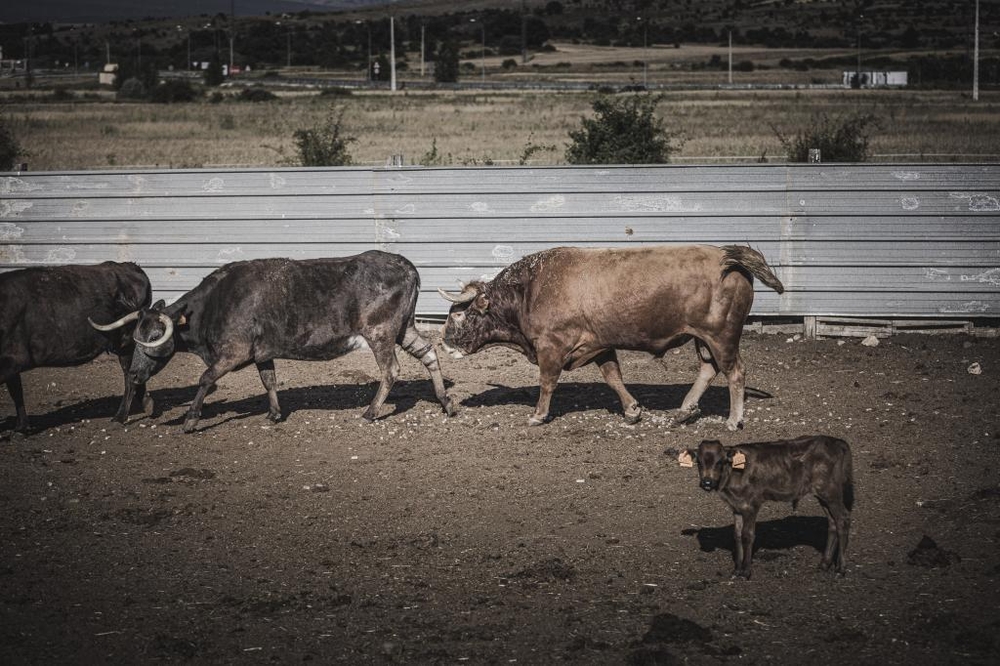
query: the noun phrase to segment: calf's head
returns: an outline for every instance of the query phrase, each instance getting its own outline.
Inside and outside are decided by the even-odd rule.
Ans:
[[[506,329],[511,326],[500,317],[497,317],[491,307],[491,299],[486,284],[476,281],[463,286],[462,292],[455,294],[439,289],[439,293],[447,300],[452,303],[447,320],[442,330],[442,342],[445,349],[455,358],[474,353],[486,345],[492,343],[509,341],[512,337]]]
[[[725,486],[732,469],[733,459],[733,449],[727,449],[717,440],[703,440],[696,449],[688,451],[689,455],[696,461],[698,469],[700,487],[706,491],[717,490]]]

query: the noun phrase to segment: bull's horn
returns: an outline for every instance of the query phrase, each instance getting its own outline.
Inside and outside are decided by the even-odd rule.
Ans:
[[[107,324],[96,324],[89,316],[88,319],[90,326],[99,331],[105,332],[118,329],[129,323],[138,319],[139,317],[139,311],[134,311],[111,323]]]
[[[164,324],[165,330],[162,336],[155,340],[148,342],[143,341],[134,335],[133,339],[139,345],[150,349],[157,348],[169,341],[172,336],[174,328],[174,324],[170,317],[162,313],[158,313],[157,316],[160,322]]]
[[[439,294],[445,299],[453,303],[468,303],[475,299],[477,295],[477,290],[474,288],[470,288],[466,287],[462,292],[456,295],[445,291],[439,287],[438,290]]]

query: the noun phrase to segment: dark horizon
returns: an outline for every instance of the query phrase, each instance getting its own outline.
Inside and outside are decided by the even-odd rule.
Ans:
[[[308,11],[334,11],[356,5],[372,4],[378,0],[349,0],[325,4],[315,1],[305,0],[150,0],[140,3],[129,0],[37,0],[29,3],[8,2],[0,4],[0,22],[5,23],[105,23],[113,21],[136,20],[147,18],[176,18],[188,16],[227,14],[234,8],[237,16],[247,16]]]

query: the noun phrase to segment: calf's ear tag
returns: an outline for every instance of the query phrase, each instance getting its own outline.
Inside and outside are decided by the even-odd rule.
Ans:
[[[689,452],[685,450],[680,453],[677,458],[678,462],[681,467],[693,467],[693,461],[692,457]]]
[[[744,469],[746,465],[746,457],[744,453],[740,451],[736,451],[732,458],[732,467],[736,469]]]

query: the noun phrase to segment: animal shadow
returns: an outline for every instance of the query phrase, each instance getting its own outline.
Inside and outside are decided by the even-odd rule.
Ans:
[[[284,388],[277,391],[282,413],[282,420],[286,420],[295,412],[302,409],[309,409],[361,411],[369,406],[379,385],[378,380],[364,383],[334,384]],[[266,392],[262,391],[234,400],[206,401],[203,406],[198,430],[207,430],[229,422],[252,418],[265,418],[268,407]],[[427,401],[435,405],[439,405],[429,380],[398,380],[393,386],[379,416],[382,419],[404,413],[412,409],[421,401]],[[165,409],[190,404],[196,393],[196,387],[169,390],[153,392],[157,405]],[[182,425],[186,417],[186,410],[164,425]],[[208,424],[206,420],[227,416],[216,423]]]
[[[604,382],[560,382],[553,395],[549,415],[557,417],[581,411],[601,409],[620,414],[622,409],[616,394]],[[510,387],[490,383],[491,389],[463,399],[461,405],[469,407],[494,407],[508,405],[521,405],[534,407],[537,402],[539,391],[538,386],[524,387]],[[658,412],[678,409],[691,385],[627,384],[629,391],[644,409]],[[700,404],[703,415],[719,415],[724,417],[728,415],[729,392],[727,386],[712,386],[703,394]]]
[[[284,419],[299,409],[347,410],[364,410],[370,403],[378,386],[377,380],[360,384],[354,383],[308,386],[279,389],[278,394]],[[120,394],[66,403],[48,412],[29,412],[30,426],[26,435],[30,436],[52,428],[67,426],[85,420],[110,422],[121,402]],[[233,400],[212,400],[210,392],[202,410],[203,423],[199,425],[199,430],[214,427],[230,421],[258,417],[264,419],[268,408],[266,393],[261,388],[258,392]],[[400,380],[395,383],[379,417],[384,418],[403,413],[414,408],[420,400],[439,405],[429,380]],[[197,386],[193,386],[158,389],[151,392],[155,406],[154,413],[149,417],[155,422],[164,412],[180,407],[186,409],[163,425],[179,425],[183,423],[187,407],[195,397]],[[0,432],[5,440],[10,437],[17,418],[12,415],[0,420]],[[134,403],[129,423],[145,418],[140,405]],[[205,420],[223,415],[231,415],[218,423],[206,424]]]
[[[789,550],[798,546],[809,546],[822,553],[825,548],[827,538],[828,522],[826,518],[821,516],[801,516],[796,515],[778,519],[756,523],[756,535],[754,543],[754,553],[761,549],[776,550]],[[682,530],[681,534],[685,536],[696,536],[701,552],[714,552],[717,548],[735,553],[735,544],[732,523],[723,527],[690,528]]]

